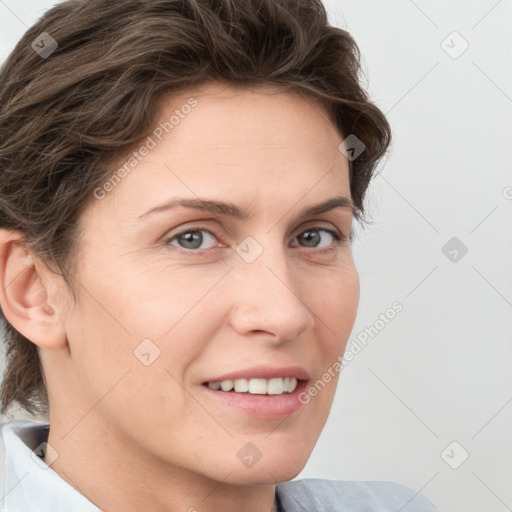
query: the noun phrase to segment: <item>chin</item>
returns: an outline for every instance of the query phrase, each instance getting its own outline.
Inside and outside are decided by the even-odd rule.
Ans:
[[[263,457],[252,466],[246,467],[242,464],[232,465],[232,472],[224,482],[236,485],[272,485],[291,480],[297,476],[304,468],[308,459],[306,455],[300,457],[297,453],[291,454],[283,452],[274,454],[270,457]]]
[[[297,476],[301,471],[305,464],[300,467],[288,468],[277,468],[273,466],[269,467],[262,467],[258,469],[254,468],[246,470],[238,470],[237,472],[233,472],[224,482],[234,485],[251,485],[255,486],[274,485],[291,480]]]

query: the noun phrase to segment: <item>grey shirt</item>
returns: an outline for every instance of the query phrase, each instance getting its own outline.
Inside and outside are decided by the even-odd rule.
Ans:
[[[5,446],[5,484],[1,512],[100,512],[102,511],[50,468],[39,455],[45,447],[49,430],[49,424],[25,420],[20,420],[4,425],[2,430]],[[406,487],[392,482],[382,481],[343,481],[320,479],[303,479],[283,483],[276,486],[275,506],[278,512],[440,512],[430,502],[418,493]]]

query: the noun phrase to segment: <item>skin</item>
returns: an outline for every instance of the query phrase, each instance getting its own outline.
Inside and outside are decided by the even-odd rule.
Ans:
[[[104,511],[168,510],[173,511],[271,511],[276,483],[293,479],[305,465],[327,419],[339,374],[303,408],[281,420],[260,419],[207,398],[201,384],[207,378],[258,365],[305,367],[313,384],[343,353],[355,319],[359,298],[359,283],[349,241],[339,242],[321,228],[337,230],[349,238],[353,214],[350,208],[338,208],[300,220],[299,211],[338,195],[350,197],[348,161],[338,148],[343,137],[318,103],[292,92],[273,94],[270,88],[244,89],[213,83],[164,101],[160,119],[166,120],[193,95],[199,103],[148,155],[101,200],[92,199],[80,218],[79,263],[71,278],[78,297],[75,305],[63,281],[23,247],[19,232],[0,231],[1,306],[10,323],[40,348],[50,400],[50,444],[59,456],[50,467]],[[180,207],[139,218],[142,213],[176,196],[230,201],[252,212],[251,218],[241,219]],[[253,237],[264,251],[250,265],[234,251],[246,237]],[[151,339],[161,354],[147,367],[133,353],[143,339]],[[261,451],[261,459],[250,468],[243,465],[236,454],[249,441]],[[202,228],[203,242],[198,250],[174,234]],[[318,242],[308,244],[303,233],[309,228],[320,228]]]

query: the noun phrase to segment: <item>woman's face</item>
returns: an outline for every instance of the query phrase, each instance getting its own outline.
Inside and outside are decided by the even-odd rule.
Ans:
[[[158,127],[116,179],[99,190],[82,215],[78,270],[71,280],[78,293],[77,305],[62,317],[69,344],[67,355],[44,350],[43,360],[49,388],[52,426],[69,439],[100,439],[116,461],[136,455],[162,468],[171,466],[229,483],[271,483],[292,479],[303,468],[326,421],[339,374],[331,369],[343,352],[357,313],[359,283],[348,239],[352,223],[348,162],[338,148],[343,138],[320,106],[293,93],[270,94],[263,89],[250,91],[212,84],[179,96],[164,105]],[[330,368],[334,378],[306,404],[304,392]],[[349,199],[326,211],[303,213],[336,197]],[[204,208],[166,205],[180,199],[197,202],[211,201],[216,203]],[[239,392],[218,390],[220,380],[226,390],[234,380]]]

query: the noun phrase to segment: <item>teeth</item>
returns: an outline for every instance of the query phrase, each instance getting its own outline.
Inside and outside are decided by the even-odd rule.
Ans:
[[[284,390],[284,380],[280,378],[273,378],[268,380],[267,389],[267,393],[273,395],[275,395],[282,394]]]
[[[252,394],[266,394],[267,392],[267,381],[264,379],[250,379],[249,382],[249,393]]]
[[[250,388],[249,387],[249,380],[247,379],[238,379],[234,381],[234,388],[235,392],[248,392]]]
[[[222,391],[227,391],[225,392],[231,391],[234,387],[234,382],[231,380],[225,380],[221,382],[221,387]]]
[[[296,389],[297,385],[298,382],[296,378],[291,378],[289,379],[288,388],[288,392],[290,393],[294,391]]]
[[[297,388],[297,379],[287,377],[285,378],[279,378],[263,379],[259,378],[247,379],[225,380],[220,382],[208,382],[208,388],[215,390],[221,390],[225,392],[229,392],[233,390],[239,393],[262,394],[275,395],[280,395],[284,393],[291,393]]]

